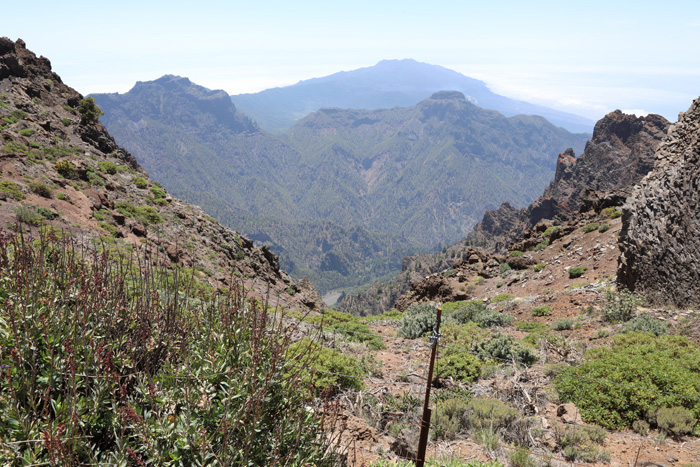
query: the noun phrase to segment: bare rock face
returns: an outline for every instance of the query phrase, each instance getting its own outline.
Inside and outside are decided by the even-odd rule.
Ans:
[[[521,237],[543,219],[557,220],[559,224],[570,220],[583,207],[621,205],[634,187],[654,167],[654,154],[669,126],[669,121],[658,115],[650,115],[639,118],[617,110],[608,114],[595,125],[592,139],[587,143],[583,154],[578,159],[570,148],[558,156],[555,177],[542,195],[527,208],[518,210],[506,202],[496,210],[487,211],[482,220],[467,237],[470,244],[477,246],[484,246],[498,252],[504,252],[512,242]]]
[[[654,169],[634,190],[623,210],[623,225],[620,237],[621,254],[618,267],[618,280],[619,284],[645,296],[651,304],[670,304],[680,307],[700,306],[700,205],[700,98],[695,100],[688,111],[680,115],[678,122],[670,128],[667,136],[657,150]]]

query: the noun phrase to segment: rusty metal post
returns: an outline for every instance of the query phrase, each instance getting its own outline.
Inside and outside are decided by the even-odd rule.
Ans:
[[[416,467],[423,467],[425,462],[425,457],[428,439],[431,416],[432,412],[429,408],[431,386],[434,366],[438,342],[441,335],[439,331],[441,321],[442,307],[438,306],[437,313],[436,322],[432,333],[430,337],[430,341],[432,345],[428,374],[421,427],[420,437],[417,452]]]

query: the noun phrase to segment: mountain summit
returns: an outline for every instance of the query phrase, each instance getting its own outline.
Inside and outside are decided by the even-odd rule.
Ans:
[[[333,107],[363,109],[373,109],[412,106],[425,99],[435,92],[446,89],[459,91],[472,103],[482,108],[496,110],[506,116],[522,114],[543,116],[552,123],[573,132],[591,132],[594,122],[579,116],[498,95],[489,90],[485,83],[440,66],[423,63],[410,59],[397,60],[383,60],[374,66],[336,73],[328,76],[301,81],[294,85],[270,89],[258,93],[236,95],[231,98],[240,111],[252,118],[264,129],[275,132],[281,132],[292,126],[295,121],[323,107]]]

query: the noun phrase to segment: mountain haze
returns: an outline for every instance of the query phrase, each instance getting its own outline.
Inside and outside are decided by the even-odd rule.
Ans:
[[[135,154],[140,163],[173,193],[202,206],[222,221],[271,246],[282,257],[282,264],[295,278],[307,274],[322,291],[365,283],[400,269],[401,256],[435,248],[463,237],[486,209],[495,208],[504,197],[523,207],[541,191],[554,172],[554,156],[568,147],[583,148],[587,134],[572,134],[547,122],[544,118],[520,115],[507,118],[497,112],[478,108],[457,91],[442,91],[412,107],[372,110],[323,109],[305,117],[281,136],[267,134],[242,114],[223,91],[209,91],[183,78],[167,76],[151,82],[139,83],[128,93],[94,95],[105,114],[102,120],[117,140]]]
[[[277,133],[285,131],[296,121],[315,111],[325,107],[371,109],[413,106],[439,90],[456,90],[462,92],[473,103],[483,108],[495,110],[507,116],[522,114],[543,116],[551,122],[574,132],[591,132],[594,122],[579,116],[495,94],[489,90],[485,83],[440,66],[405,59],[401,60],[384,60],[370,67],[336,73],[329,76],[305,80],[290,86],[269,89],[256,93],[235,95],[231,98],[238,108],[265,129]]]

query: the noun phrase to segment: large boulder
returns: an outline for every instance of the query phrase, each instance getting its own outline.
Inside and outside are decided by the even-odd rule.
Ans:
[[[654,169],[635,189],[623,209],[623,225],[620,237],[621,254],[618,267],[618,284],[645,296],[651,304],[670,304],[679,307],[700,306],[700,98],[695,100],[688,111],[680,115],[678,123],[672,126],[656,152]]]

